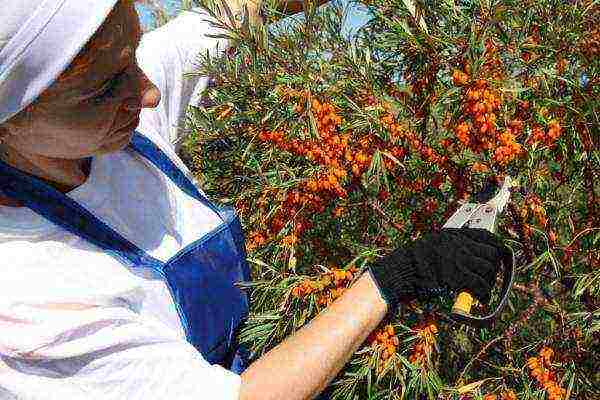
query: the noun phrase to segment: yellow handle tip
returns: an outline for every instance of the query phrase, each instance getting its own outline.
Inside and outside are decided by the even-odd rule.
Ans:
[[[465,292],[461,292],[457,297],[453,306],[452,311],[454,313],[466,314],[470,314],[470,312],[473,302],[473,297],[469,293]]]

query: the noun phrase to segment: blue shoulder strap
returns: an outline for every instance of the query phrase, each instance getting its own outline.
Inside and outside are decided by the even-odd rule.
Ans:
[[[136,265],[142,265],[157,268],[163,263],[151,257],[100,220],[72,199],[46,183],[28,174],[22,172],[0,161],[0,188],[4,194],[20,202],[38,214],[66,230],[78,236],[83,238],[124,261],[128,260]]]
[[[34,176],[22,172],[12,167],[0,160],[0,190],[7,196],[19,201],[38,214],[73,234],[83,238],[124,261],[127,260],[136,265],[160,269],[163,263],[147,254],[72,199]],[[136,132],[132,139],[131,148],[147,159],[169,177],[182,190],[217,212],[215,207],[203,196],[193,184],[175,165],[170,158],[148,139]]]
[[[209,208],[218,215],[220,215],[219,211],[198,189],[190,180],[173,162],[156,144],[146,137],[136,131],[133,136],[131,141],[129,147],[144,157],[165,174],[174,183],[183,191],[192,197],[196,199]]]

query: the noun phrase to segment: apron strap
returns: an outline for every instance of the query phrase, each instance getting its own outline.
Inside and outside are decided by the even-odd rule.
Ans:
[[[72,199],[41,180],[12,167],[0,160],[0,189],[8,196],[25,204],[28,208],[71,233],[83,238],[107,252],[114,255],[123,261],[127,260],[135,265],[146,266],[156,269],[161,267],[163,263],[151,257]]]
[[[127,260],[135,265],[144,266],[159,270],[165,264],[150,256],[75,201],[38,178],[18,170],[0,160],[0,190],[8,196],[21,202],[36,213],[73,234],[82,238],[124,261]],[[222,218],[218,210],[197,188],[190,180],[156,144],[136,131],[129,146],[134,151],[142,156],[171,179],[182,191],[195,198]]]
[[[153,142],[145,136],[136,131],[133,136],[129,145],[130,148],[145,158],[166,175],[176,185],[185,193],[201,202],[204,206],[208,207],[220,217],[220,213],[218,209],[200,192],[196,186],[170,158]]]

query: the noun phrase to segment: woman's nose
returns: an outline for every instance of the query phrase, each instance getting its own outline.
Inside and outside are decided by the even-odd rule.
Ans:
[[[136,82],[134,87],[136,88],[133,93],[137,94],[124,102],[124,108],[130,111],[139,110],[145,108],[155,108],[160,102],[161,98],[161,94],[159,90],[137,66],[134,74],[131,75]]]
[[[141,92],[141,108],[153,108],[157,107],[160,102],[161,98],[161,94],[158,88],[142,73]]]

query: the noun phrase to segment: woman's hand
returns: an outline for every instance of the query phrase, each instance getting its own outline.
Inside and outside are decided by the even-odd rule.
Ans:
[[[495,278],[503,261],[508,262],[511,256],[510,250],[491,232],[481,229],[460,228],[462,229],[444,229],[438,233],[429,235],[406,248],[399,248],[387,256],[374,263],[369,270],[381,293],[388,304],[392,312],[400,302],[417,298],[425,299],[434,294],[444,291],[467,291],[484,303],[489,301]]]
[[[235,18],[237,22],[240,26],[243,21],[245,14],[246,8],[248,12],[249,22],[252,26],[258,24],[262,22],[260,15],[260,9],[262,5],[262,0],[224,0],[224,1],[231,11]]]
[[[225,1],[240,24],[243,20],[245,13],[244,9],[248,9],[249,23],[255,25],[263,23],[260,11],[262,6],[268,0],[225,0]],[[305,0],[277,0],[277,9],[285,15],[291,15],[303,11],[303,5]],[[311,1],[317,3],[318,7],[330,0],[306,0],[308,4]]]

